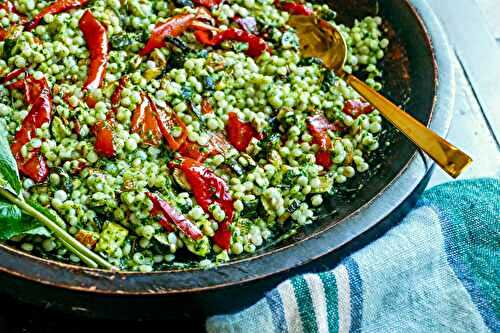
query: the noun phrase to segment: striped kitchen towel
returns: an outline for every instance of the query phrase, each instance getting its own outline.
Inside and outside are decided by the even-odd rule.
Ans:
[[[406,332],[500,332],[499,318],[500,304],[499,284],[500,280],[499,250],[500,246],[500,181],[493,178],[454,182],[438,186],[425,192],[415,209],[399,224],[379,239],[349,257],[333,270],[318,274],[308,274],[285,281],[250,308],[235,314],[216,316],[208,319],[206,327],[209,332]]]

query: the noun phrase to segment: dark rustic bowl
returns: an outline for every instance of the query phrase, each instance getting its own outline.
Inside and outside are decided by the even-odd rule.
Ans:
[[[0,244],[0,289],[20,299],[61,309],[72,310],[94,316],[122,318],[187,318],[222,312],[234,311],[250,304],[262,296],[264,292],[289,276],[308,270],[319,270],[331,267],[349,253],[377,237],[403,216],[427,183],[432,163],[425,157],[404,137],[393,128],[383,135],[392,144],[370,158],[373,170],[347,184],[333,197],[325,203],[325,217],[285,241],[271,245],[252,256],[240,258],[216,269],[206,270],[193,269],[152,273],[116,273],[79,267],[37,258]],[[450,120],[453,101],[454,78],[448,46],[439,25],[424,0],[414,0],[411,5],[408,0],[380,0],[380,14],[385,20],[392,46],[383,63],[385,75],[385,94],[405,106],[410,113],[442,135],[446,134]],[[363,15],[373,13],[374,0],[336,0],[335,4],[342,20],[350,21],[355,17],[346,14]]]

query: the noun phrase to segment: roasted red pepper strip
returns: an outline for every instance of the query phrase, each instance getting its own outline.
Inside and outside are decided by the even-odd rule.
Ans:
[[[92,14],[90,10],[86,10],[79,22],[79,27],[82,32],[90,54],[90,63],[88,69],[87,79],[83,86],[83,90],[92,90],[100,87],[104,78],[108,61],[109,46],[108,43],[107,30]]]
[[[223,1],[221,0],[193,0],[193,2],[197,4],[208,8],[212,8],[217,6]]]
[[[167,222],[171,222],[182,232],[191,239],[196,240],[201,240],[204,236],[200,229],[197,226],[165,201],[160,198],[156,195],[149,192],[145,193],[153,203],[156,210],[161,212],[164,217],[163,222],[159,222],[163,226]]]
[[[250,142],[253,138],[262,138],[252,126],[250,123],[242,122],[238,117],[236,113],[232,112],[228,114],[229,118],[226,127],[227,134],[229,142],[237,149],[242,152],[245,151]]]
[[[179,153],[184,157],[190,158],[198,162],[202,162],[211,156],[216,155],[219,151],[219,147],[215,146],[215,142],[211,139],[208,144],[209,145],[203,146],[199,145],[198,143],[194,143],[189,141],[185,142],[180,148]]]
[[[355,119],[361,115],[362,114],[366,114],[370,113],[374,111],[374,107],[370,104],[369,103],[357,100],[348,100],[344,105],[343,112],[348,115],[349,115]]]
[[[131,132],[139,134],[142,139],[144,144],[153,146],[157,146],[161,143],[162,135],[158,123],[156,116],[156,113],[153,101],[146,94],[142,94],[142,99],[141,103],[137,105],[131,120]]]
[[[25,86],[24,80],[19,80],[7,85],[6,84],[6,88],[10,90],[18,89],[23,90]]]
[[[0,42],[6,40],[9,35],[9,31],[5,30],[0,28]]]
[[[260,37],[243,30],[231,28],[217,33],[211,38],[211,32],[204,30],[195,30],[195,36],[200,43],[205,45],[214,46],[220,45],[223,41],[230,40],[235,41],[244,42],[248,44],[248,48],[246,54],[252,57],[259,57],[264,51],[269,50],[269,48],[265,41]]]
[[[114,125],[112,120],[101,120],[92,127],[92,131],[96,138],[94,147],[97,153],[106,157],[111,158],[115,156],[116,152],[114,141],[113,125]]]
[[[27,70],[26,66],[25,68],[21,68],[14,70],[2,78],[0,82],[2,84],[4,84],[10,81],[19,76]]]
[[[129,80],[129,78],[128,76],[124,76],[119,80],[118,85],[113,93],[112,97],[111,98],[111,102],[113,107],[117,107],[120,105],[121,99],[121,95],[125,87]]]
[[[171,108],[157,108],[153,102],[153,108],[155,112],[157,119],[158,125],[163,136],[167,141],[169,147],[172,151],[176,151],[186,142],[188,135],[187,127],[184,123],[178,116]],[[181,133],[179,137],[175,138],[170,134],[174,126],[180,127]]]
[[[309,16],[313,14],[313,10],[310,8],[304,5],[299,3],[289,2],[282,2],[279,0],[275,0],[275,5],[276,7],[293,15],[298,15]]]
[[[165,231],[170,232],[174,232],[176,230],[174,226],[172,224],[168,218],[164,217],[158,222],[165,230]]]
[[[320,115],[316,115],[308,117],[308,129],[313,137],[313,143],[319,145],[319,149],[316,155],[316,163],[322,166],[328,170],[332,165],[330,151],[333,145],[327,131],[331,130],[335,131],[336,129],[335,125],[331,124],[324,116]]]
[[[36,182],[42,182],[48,177],[48,167],[44,156],[40,154],[39,150],[33,150],[25,160],[21,153],[21,148],[31,140],[36,137],[36,130],[46,123],[50,123],[52,115],[52,98],[49,86],[45,78],[41,78],[40,80],[36,80],[32,75],[28,75],[23,81],[17,81],[24,83],[21,87],[26,89],[27,103],[31,105],[31,110],[23,121],[21,127],[15,136],[14,142],[11,147],[12,152],[16,159],[20,172],[31,179]]]
[[[195,14],[182,14],[171,17],[163,23],[158,24],[153,30],[151,36],[147,42],[145,46],[139,53],[139,55],[144,56],[148,54],[157,48],[163,48],[166,44],[165,39],[169,36],[174,37],[178,37],[187,30],[195,18]]]
[[[213,204],[218,204],[225,213],[225,220],[219,223],[219,227],[213,238],[215,243],[223,249],[230,249],[231,233],[228,226],[233,222],[234,214],[233,201],[230,194],[228,186],[223,179],[219,177],[212,171],[203,165],[191,159],[186,158],[176,163],[172,163],[171,166],[180,168],[184,173],[191,187],[197,202],[206,212],[211,214],[209,208]]]
[[[41,154],[39,150],[36,150],[31,153],[32,157],[27,161],[22,163],[19,167],[20,172],[26,176],[32,179],[35,183],[40,183],[46,180],[49,174],[49,169],[45,157]]]
[[[184,157],[190,158],[197,161],[197,162],[201,162],[207,158],[208,154],[204,152],[202,152],[202,148],[199,144],[190,142],[188,141],[183,144],[179,149],[179,153]]]
[[[57,0],[52,3],[41,11],[39,14],[34,17],[32,21],[28,22],[25,26],[26,30],[29,31],[33,30],[41,21],[45,15],[50,14],[54,15],[63,12],[79,7],[83,6],[91,0]]]

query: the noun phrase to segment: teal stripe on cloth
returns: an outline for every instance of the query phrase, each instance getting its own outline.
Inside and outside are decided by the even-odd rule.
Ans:
[[[442,185],[425,193],[415,209],[397,225],[380,238],[352,255],[331,271],[317,274],[309,274],[283,282],[262,301],[244,311],[231,315],[217,316],[207,320],[207,331],[216,333],[237,332],[315,332],[315,328],[309,322],[314,316],[318,330],[333,332],[388,332],[392,333],[451,332],[468,333],[499,332],[500,230],[500,181],[496,179],[479,179]]]
[[[318,328],[313,303],[306,280],[301,275],[299,277],[292,279],[292,283],[299,310],[300,315],[302,320],[303,328],[304,332],[317,332]]]
[[[459,182],[446,184],[428,191],[423,195],[419,206],[426,205],[432,206],[438,214],[442,223],[448,261],[458,277],[467,289],[488,327],[495,332],[500,332],[500,325],[498,319],[500,312],[500,297],[490,297],[499,293],[499,279],[491,279],[491,274],[485,274],[484,266],[492,268],[496,277],[500,277],[500,265],[498,265],[498,258],[500,246],[500,239],[489,235],[500,235],[500,186],[498,181],[493,179],[484,179],[479,183],[472,183]],[[459,244],[468,244],[465,248]],[[484,223],[488,221],[493,221],[493,223]],[[465,223],[456,223],[461,220]]]
[[[362,281],[359,272],[358,264],[350,257],[345,260],[344,265],[346,266],[349,276],[350,294],[351,324],[349,332],[359,332],[361,327],[362,317],[363,296],[362,293]]]
[[[338,314],[338,300],[337,285],[335,277],[331,272],[324,272],[319,274],[319,276],[323,283],[327,305],[327,312],[328,324],[329,332],[338,332],[338,323],[339,319]]]

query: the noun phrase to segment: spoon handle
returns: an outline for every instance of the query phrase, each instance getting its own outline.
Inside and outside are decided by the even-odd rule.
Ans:
[[[370,87],[365,83],[352,75],[347,75],[346,78],[347,83],[376,108],[381,114],[430,157],[446,172],[454,178],[458,177],[463,170],[472,162],[472,159],[466,154],[431,130]]]

